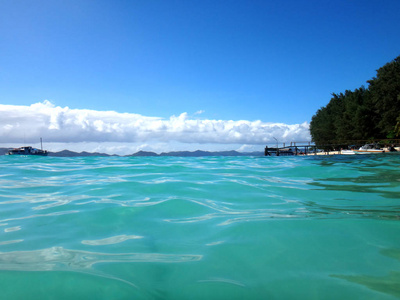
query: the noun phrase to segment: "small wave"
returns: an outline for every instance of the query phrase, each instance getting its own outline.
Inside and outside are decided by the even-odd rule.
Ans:
[[[202,259],[202,255],[182,254],[141,253],[120,253],[110,254],[68,249],[61,247],[53,247],[44,249],[27,251],[22,251],[0,252],[0,270],[31,271],[47,271],[58,270],[69,271],[85,269],[90,269],[93,265],[101,263],[123,263],[146,262],[179,263],[194,261],[198,261]]]
[[[84,240],[80,243],[87,245],[96,246],[107,245],[116,244],[132,239],[139,239],[143,238],[142,236],[130,235],[118,235],[120,236],[115,236],[97,240]]]

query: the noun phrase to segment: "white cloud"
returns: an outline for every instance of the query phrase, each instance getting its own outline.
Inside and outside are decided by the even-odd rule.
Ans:
[[[202,110],[200,110],[196,112],[195,111],[194,115],[199,115],[204,113],[206,111]]]
[[[36,143],[41,136],[48,143],[55,143],[59,145],[66,143],[70,146],[76,144],[97,145],[98,150],[121,152],[161,148],[165,151],[186,149],[172,149],[178,145],[212,145],[216,148],[224,147],[228,150],[232,149],[227,145],[236,145],[238,150],[242,145],[260,145],[261,151],[264,145],[275,142],[275,137],[280,143],[295,141],[310,141],[309,123],[291,125],[280,123],[267,123],[259,120],[255,121],[238,120],[240,121],[224,120],[194,119],[189,117],[186,112],[166,119],[155,117],[148,117],[131,113],[120,113],[113,111],[99,111],[55,106],[47,100],[41,103],[36,103],[29,106],[0,105],[0,143],[21,143],[24,139],[24,143]],[[213,150],[204,147],[203,150]],[[106,144],[110,148],[104,149]]]

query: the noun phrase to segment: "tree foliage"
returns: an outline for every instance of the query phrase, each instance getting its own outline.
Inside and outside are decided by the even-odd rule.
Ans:
[[[314,142],[318,144],[326,144],[332,142],[337,142],[351,140],[361,140],[379,138],[392,138],[396,136],[400,136],[400,56],[377,70],[377,76],[368,81],[369,88],[361,87],[353,91],[346,90],[344,93],[337,94],[333,94],[329,103],[324,107],[320,108],[312,118],[310,125],[310,132]]]

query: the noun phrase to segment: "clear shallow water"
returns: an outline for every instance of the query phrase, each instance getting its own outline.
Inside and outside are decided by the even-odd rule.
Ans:
[[[108,157],[72,158],[0,156],[0,288],[3,299],[400,299],[400,155],[377,155],[357,157],[215,157],[193,158],[155,157]]]

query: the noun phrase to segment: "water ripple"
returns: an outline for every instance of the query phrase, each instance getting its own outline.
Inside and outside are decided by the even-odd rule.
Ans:
[[[115,244],[119,243],[132,239],[139,239],[143,238],[142,236],[130,235],[118,235],[120,236],[115,236],[97,240],[83,240],[81,243],[86,245],[97,246]]]

